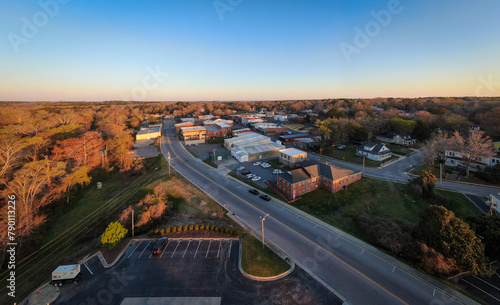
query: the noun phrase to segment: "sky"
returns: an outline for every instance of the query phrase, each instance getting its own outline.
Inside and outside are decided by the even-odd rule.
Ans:
[[[158,0],[138,1],[51,0],[29,1],[0,0],[0,101],[104,101],[113,100],[148,101],[230,101],[344,98],[452,96],[500,96],[500,0],[467,1],[463,0],[315,0]]]

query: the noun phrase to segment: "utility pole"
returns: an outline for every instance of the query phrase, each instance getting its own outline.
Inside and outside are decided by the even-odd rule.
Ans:
[[[134,239],[134,211],[132,208],[132,236]]]
[[[319,149],[320,151],[320,158],[322,155],[322,151],[325,149],[321,148]]]
[[[363,156],[363,169],[362,174],[364,177],[365,173],[365,156]]]
[[[267,214],[263,217],[259,217],[261,218],[262,228],[262,246],[264,249],[264,221],[267,216],[269,216],[269,214]]]
[[[169,168],[169,178],[170,176],[170,166],[171,168],[170,163],[171,159],[170,152],[168,152],[168,158],[167,156]]]
[[[440,162],[440,186],[442,189],[442,174],[443,164],[444,163]]]
[[[216,159],[215,150],[217,149],[213,149],[214,160],[214,164],[216,164]]]

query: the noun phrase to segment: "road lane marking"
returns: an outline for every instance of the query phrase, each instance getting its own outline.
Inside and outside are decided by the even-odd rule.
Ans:
[[[166,250],[168,246],[169,242],[170,244],[170,239],[167,243],[167,244],[164,248],[160,256],[160,258],[161,258],[163,254]]]
[[[148,246],[151,242],[150,240],[147,245],[145,247],[141,253],[138,258],[140,258]]]
[[[195,258],[199,248],[201,244],[201,240],[200,239],[198,246],[194,255],[194,259]]]
[[[500,302],[500,299],[497,298],[490,294],[478,287],[463,279],[461,280],[463,281],[469,285],[473,287],[487,295],[496,300]]]
[[[369,277],[332,253],[328,251],[323,247],[313,241],[287,225],[282,222],[271,216],[275,221],[304,239],[305,240],[314,245],[356,273],[394,298],[404,304],[410,305],[403,300]],[[223,186],[220,185],[216,182],[195,169],[186,162],[184,162],[186,167],[190,168],[193,172],[198,173],[198,175],[206,179],[219,187],[227,192],[227,193],[231,194],[253,208],[262,213],[264,213],[261,209],[257,208],[257,207],[241,197],[233,193]],[[172,144],[168,143],[170,149],[175,156],[175,157],[179,157],[172,148]],[[418,280],[426,285],[427,283],[421,280]],[[457,299],[453,297],[455,300]],[[207,254],[208,256],[208,249]]]
[[[217,258],[219,258],[220,251],[222,242],[221,240],[219,243],[219,246],[217,254]]]
[[[317,228],[318,227],[317,223],[314,228]]]
[[[361,253],[362,255],[364,253],[365,249],[363,249]]]
[[[396,267],[395,265],[392,271],[394,274],[394,272],[396,268]]]
[[[232,243],[230,240],[229,254],[229,258],[231,254]]]
[[[87,262],[85,262],[84,265],[93,276],[93,273],[90,269],[87,264]]]
[[[300,216],[301,215],[297,215],[296,219],[298,219]]]
[[[210,240],[207,250],[205,258],[206,257],[207,258],[209,251],[211,243],[212,240]]]
[[[180,243],[180,241],[178,241],[178,243],[172,254],[171,259],[173,257]]]
[[[132,255],[142,242],[143,241],[139,242],[132,252],[131,252],[127,258],[127,259],[130,258],[131,254]]]
[[[435,296],[436,290],[435,288],[433,292],[433,298]]]
[[[472,276],[475,278],[494,288],[498,290],[500,290],[500,288],[499,288],[495,286],[490,283],[487,282],[480,278],[476,276]]]
[[[187,246],[182,257],[183,259],[185,255],[187,251],[187,250],[189,247],[191,241],[189,241]]]

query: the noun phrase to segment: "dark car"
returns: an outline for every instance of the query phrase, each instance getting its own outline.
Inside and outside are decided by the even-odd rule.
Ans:
[[[260,195],[259,197],[264,200],[266,201],[270,201],[271,200],[270,196],[263,194],[264,195]]]
[[[152,254],[157,255],[159,255],[162,251],[163,248],[167,243],[168,238],[166,237],[164,237],[157,241],[152,251]]]
[[[240,174],[244,175],[247,175],[251,173],[251,172],[247,170],[248,171],[244,171]]]
[[[259,191],[255,189],[250,189],[249,192],[255,195],[258,195],[259,193]]]

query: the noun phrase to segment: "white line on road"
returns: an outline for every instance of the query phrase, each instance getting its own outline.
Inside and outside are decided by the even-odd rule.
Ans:
[[[88,266],[86,262],[85,261],[84,265],[93,276],[93,273]]]
[[[189,247],[191,241],[189,241],[187,246],[182,257],[183,259],[185,255],[187,251],[187,250]]]
[[[194,255],[195,258],[196,256],[196,255],[201,244],[201,240],[200,239],[198,246]]]
[[[143,241],[139,242],[132,252],[131,252],[127,258],[130,258],[131,254],[132,255],[142,242]]]
[[[500,302],[500,299],[499,299],[495,297],[478,287],[463,279],[461,280],[463,281],[469,285],[477,289],[487,295],[496,300]]]
[[[500,288],[499,288],[495,286],[490,283],[487,282],[480,278],[476,276],[472,276],[475,278],[494,288],[498,290],[500,290]]]
[[[173,257],[180,243],[180,241],[178,241],[178,243],[172,254],[171,259]]]
[[[314,228],[317,228],[318,227],[317,223]]]
[[[141,253],[138,258],[140,258],[148,246],[151,242],[150,240],[147,245],[145,247]]]
[[[433,298],[435,296],[436,290],[435,288],[433,292]]]
[[[392,271],[393,273],[395,271],[396,267],[395,265]]]
[[[219,256],[221,247],[222,241],[220,241],[218,250],[217,255],[217,259]]]
[[[231,254],[232,241],[230,241],[229,254],[229,258]]]
[[[299,215],[298,214],[296,218],[299,218],[301,216]]]
[[[361,253],[362,255],[364,253],[365,249],[363,249]]]
[[[166,250],[170,241],[168,241],[166,246],[164,248],[160,256],[160,258],[161,258],[163,254]]]
[[[282,207],[281,210],[284,210],[284,207]]]
[[[209,256],[208,255],[211,243],[211,241],[210,239],[209,245],[207,249],[206,256],[205,257]]]

